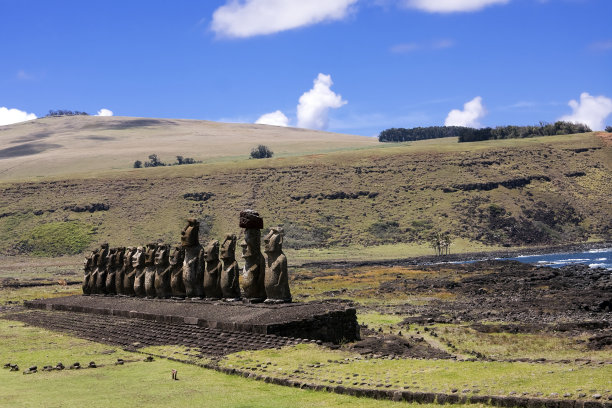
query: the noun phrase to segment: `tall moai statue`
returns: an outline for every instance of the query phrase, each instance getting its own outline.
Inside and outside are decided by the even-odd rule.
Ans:
[[[176,246],[172,251],[170,255],[169,264],[168,268],[170,272],[171,276],[170,278],[171,294],[173,298],[184,299],[186,295],[185,291],[185,287],[183,283],[183,271],[184,253],[184,249],[180,246]]]
[[[134,295],[138,297],[146,297],[145,282],[145,250],[143,247],[139,246],[134,254],[132,258],[132,265],[134,269]]]
[[[87,295],[91,294],[91,286],[90,281],[93,272],[96,266],[99,248],[98,250],[97,248],[91,252],[85,259],[84,264],[84,274],[82,288],[83,294]]]
[[[99,294],[105,294],[105,282],[107,271],[107,266],[109,250],[109,246],[107,242],[101,245],[97,262],[97,266],[92,275],[91,283],[93,283],[92,293]]]
[[[118,260],[119,267],[118,267],[115,279],[115,291],[118,296],[122,296],[125,295],[124,285],[125,277],[127,271],[126,266],[126,258],[129,258],[132,247],[128,247],[126,248],[120,248],[120,254]],[[131,260],[130,263],[131,266]]]
[[[199,243],[199,222],[195,219],[187,219],[188,223],[181,233],[181,244],[184,249],[183,274],[183,283],[185,287],[186,297],[193,298],[202,298],[204,294],[203,282],[204,262],[201,256],[202,247]]]
[[[123,290],[123,294],[127,296],[135,296],[134,288],[135,284],[135,279],[136,271],[134,265],[134,256],[137,252],[137,248],[128,248],[124,257],[124,269]]]
[[[265,303],[276,303],[291,302],[292,299],[289,287],[288,276],[287,259],[282,250],[284,232],[281,227],[272,227],[269,232],[264,238],[264,242],[265,262],[266,266],[265,273],[265,289],[267,297]]]
[[[240,271],[238,263],[235,258],[236,243],[237,239],[236,234],[227,234],[221,244],[220,256],[223,261],[223,266],[220,279],[220,287],[222,292],[222,296],[225,301],[236,301],[240,299],[240,292],[239,279]]]
[[[107,264],[107,273],[105,281],[105,295],[116,295],[116,287],[115,283],[116,277],[116,272],[120,266],[117,261],[117,256],[118,258],[120,248],[114,248],[109,251],[109,254]]]
[[[260,231],[263,227],[263,220],[258,213],[252,210],[245,210],[240,213],[239,227],[244,228],[244,238],[240,244],[242,248],[242,256],[245,260],[245,264],[243,268],[241,283],[245,298],[250,302],[255,303],[264,301],[266,297],[264,281],[265,273],[265,261],[260,248],[261,235]]]
[[[162,245],[158,247],[155,258],[155,267],[156,271],[155,276],[154,287],[157,298],[171,298],[171,284],[170,280],[171,276],[171,271],[168,267],[169,263],[169,245]]]
[[[203,283],[204,291],[204,297],[212,299],[219,299],[222,297],[222,293],[220,284],[220,280],[222,269],[222,264],[219,260],[219,240],[211,240],[203,249],[204,253],[205,267]]]
[[[147,247],[145,254],[145,290],[147,298],[153,298],[156,296],[155,289],[155,277],[156,273],[155,260],[156,252],[158,248],[156,243],[149,243]]]

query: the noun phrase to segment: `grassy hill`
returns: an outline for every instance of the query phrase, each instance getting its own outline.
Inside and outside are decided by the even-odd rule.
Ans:
[[[177,242],[185,217],[197,217],[202,223],[202,239],[219,238],[226,232],[238,232],[238,212],[249,207],[262,213],[266,226],[282,224],[286,231],[286,246],[293,256],[307,259],[355,257],[404,257],[428,251],[425,239],[434,231],[448,232],[455,238],[453,250],[478,249],[485,247],[540,245],[611,239],[612,223],[612,146],[608,134],[587,134],[458,144],[455,138],[391,145],[360,137],[257,125],[234,125],[195,121],[81,117],[77,118],[48,118],[0,130],[0,153],[14,142],[63,145],[37,153],[0,159],[6,181],[0,184],[0,254],[31,253],[45,255],[76,253],[106,241],[113,245],[136,245],[152,241]],[[134,160],[155,152],[165,161],[178,154],[205,160],[204,164],[141,169],[130,168]],[[251,147],[258,143],[268,144],[279,156],[262,160],[246,160]],[[27,142],[28,132],[45,126],[64,130]],[[41,174],[50,175],[37,181],[22,179]],[[110,140],[90,139],[94,137],[114,137]],[[131,127],[125,123],[141,123]]]

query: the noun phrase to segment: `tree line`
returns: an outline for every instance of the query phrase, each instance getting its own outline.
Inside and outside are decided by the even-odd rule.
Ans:
[[[64,110],[60,109],[61,110],[49,110],[48,115],[47,113],[46,117],[65,116],[76,116],[83,115],[87,116],[89,115],[87,112],[79,111]]]
[[[584,124],[561,121],[553,123],[540,122],[538,125],[530,126],[500,126],[493,128],[490,127],[478,129],[469,127],[453,126],[442,126],[420,127],[408,129],[402,128],[394,128],[383,130],[379,135],[379,142],[396,142],[415,141],[429,139],[448,137],[458,137],[459,142],[468,142],[488,140],[518,138],[572,134],[591,132],[590,128]]]

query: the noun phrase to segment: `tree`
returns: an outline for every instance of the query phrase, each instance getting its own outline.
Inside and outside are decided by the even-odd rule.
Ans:
[[[165,166],[166,164],[161,161],[156,154],[152,154],[148,156],[149,160],[149,162],[146,162],[144,163],[145,167],[152,167]]]
[[[272,157],[274,153],[266,146],[264,145],[258,145],[258,146],[252,149],[250,155],[250,157],[255,159],[270,158]]]
[[[142,168],[142,162],[140,160],[136,160],[134,163],[133,167],[136,168]]]
[[[609,133],[612,133],[612,126],[606,126],[605,131]]]

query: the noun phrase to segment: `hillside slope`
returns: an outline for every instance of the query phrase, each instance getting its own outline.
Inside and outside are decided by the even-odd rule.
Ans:
[[[66,117],[49,117],[7,126],[0,126],[0,181],[53,176],[63,177],[70,175],[118,169],[126,169],[132,167],[135,160],[147,161],[149,154],[156,154],[165,162],[174,162],[177,155],[208,162],[248,157],[252,148],[259,144],[270,146],[277,156],[334,151],[339,149],[356,148],[376,145],[377,141],[372,138],[294,128],[249,124],[235,124],[196,120],[137,118],[121,117],[70,116]]]
[[[454,138],[333,153],[207,164],[130,170],[94,177],[0,184],[0,254],[33,253],[47,254],[74,253],[107,241],[114,245],[135,245],[152,241],[177,242],[185,218],[191,216],[201,219],[202,239],[221,238],[225,232],[240,232],[237,224],[239,210],[253,207],[263,215],[266,227],[280,223],[286,228],[286,248],[340,248],[401,243],[412,244],[424,242],[431,233],[438,230],[469,242],[500,246],[541,245],[611,239],[612,223],[612,145],[607,134],[589,134],[458,144]],[[405,252],[391,256],[409,256]]]

